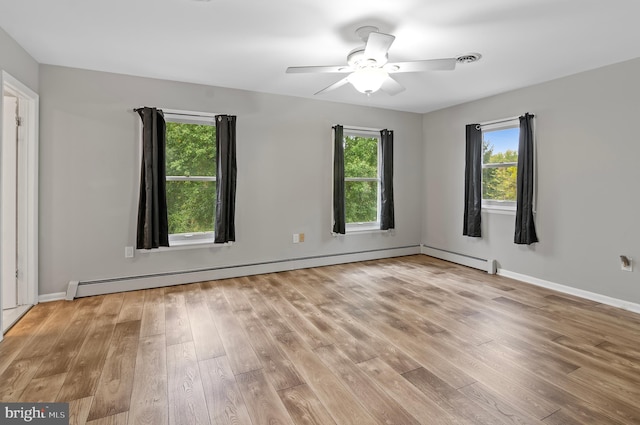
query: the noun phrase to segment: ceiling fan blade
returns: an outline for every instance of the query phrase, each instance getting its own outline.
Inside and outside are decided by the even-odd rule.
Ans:
[[[388,51],[395,39],[395,36],[377,32],[371,32],[368,37],[364,52],[364,57],[368,59],[374,59],[379,62],[384,63]]]
[[[403,62],[389,63],[384,66],[385,70],[390,73],[411,72],[434,71],[441,71],[454,70],[457,62],[457,58],[446,58],[444,59],[437,59]]]
[[[394,79],[392,77],[388,76],[383,82],[382,87],[381,85],[381,90],[390,95],[395,95],[405,90],[405,87],[404,87]]]
[[[339,66],[309,66],[291,67],[287,68],[286,73],[346,73],[354,71],[349,66],[345,65],[341,65]]]
[[[313,94],[316,95],[321,94],[323,93],[334,90],[348,83],[348,77],[346,77],[317,92]]]

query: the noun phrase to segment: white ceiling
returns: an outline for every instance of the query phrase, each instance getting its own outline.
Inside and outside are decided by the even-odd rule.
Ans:
[[[483,54],[481,62],[457,66],[456,70],[393,75],[407,90],[393,97],[379,91],[368,98],[349,85],[314,98],[421,113],[618,62],[640,57],[640,0],[259,0],[0,0],[0,26],[40,63],[58,65],[311,98],[315,92],[342,78],[343,74],[284,74],[288,66],[345,65],[347,52],[362,44],[353,31],[362,25],[376,25],[379,30],[397,36],[388,56],[391,62],[456,57],[472,51]]]

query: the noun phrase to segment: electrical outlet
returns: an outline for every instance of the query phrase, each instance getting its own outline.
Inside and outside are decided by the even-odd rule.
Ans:
[[[133,258],[134,256],[134,251],[133,246],[126,246],[125,249],[125,258]]]
[[[304,233],[300,233],[299,236],[299,242],[302,243],[305,241],[305,235]]]
[[[296,244],[300,242],[300,235],[296,233],[294,233],[293,236],[293,243]]]

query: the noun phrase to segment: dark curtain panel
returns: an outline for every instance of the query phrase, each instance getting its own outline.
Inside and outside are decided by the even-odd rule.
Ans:
[[[137,229],[137,249],[151,249],[169,245],[168,218],[166,196],[165,155],[165,136],[166,132],[165,123],[162,111],[150,107],[136,109],[143,122],[142,157]]]
[[[482,133],[479,124],[468,124],[466,128],[465,186],[465,197],[464,214],[463,235],[474,237],[481,237],[481,219],[482,197]]]
[[[334,153],[333,176],[333,233],[342,234],[346,234],[345,215],[345,185],[344,180],[345,176],[344,163],[344,155],[343,126],[337,125],[333,127],[334,131]]]
[[[395,228],[394,209],[393,178],[393,132],[385,129],[381,131],[382,174],[381,179],[381,231]]]
[[[534,166],[534,150],[532,121],[534,116],[528,113],[520,117],[520,127],[518,157],[517,182],[516,220],[514,242],[517,244],[524,244],[528,245],[538,241],[535,228],[533,213]]]
[[[218,115],[216,118],[216,137],[217,159],[216,182],[216,211],[215,234],[215,243],[225,243],[231,241],[235,241],[235,202],[237,173],[236,156],[236,116]]]

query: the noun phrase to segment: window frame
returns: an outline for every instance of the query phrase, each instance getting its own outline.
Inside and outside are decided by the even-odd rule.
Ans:
[[[345,232],[350,233],[372,231],[379,231],[381,220],[381,183],[382,165],[381,158],[382,154],[381,147],[381,139],[380,130],[370,129],[349,128],[345,126],[343,132],[343,147],[346,143],[346,137],[359,137],[371,139],[374,138],[377,140],[377,166],[376,170],[377,178],[367,177],[344,177],[345,187],[347,182],[377,182],[376,217],[376,221],[364,222],[345,223]],[[346,199],[345,201],[345,211],[346,209]]]
[[[481,189],[482,197],[482,209],[487,211],[498,212],[511,213],[515,214],[516,211],[517,201],[484,199],[484,173],[482,173]],[[481,125],[482,139],[484,145],[484,140],[485,132],[490,132],[515,128],[519,129],[519,118],[514,118],[510,119],[501,120],[496,123]],[[484,161],[484,151],[483,151],[481,168],[482,170],[492,168],[503,168],[516,167],[516,171],[517,173],[518,162],[489,163],[485,165]],[[516,145],[516,150],[518,149],[518,145]]]
[[[163,109],[165,123],[174,123],[204,125],[209,125],[215,128],[216,124],[215,119],[216,113],[199,112],[191,111]],[[215,215],[214,217],[214,231],[208,232],[196,232],[169,234],[169,243],[170,247],[175,247],[202,244],[213,244],[215,239]],[[165,175],[165,182],[176,181],[185,181],[204,182],[208,181],[217,182],[217,176],[173,176]],[[216,199],[212,199],[212,206],[216,201]]]

